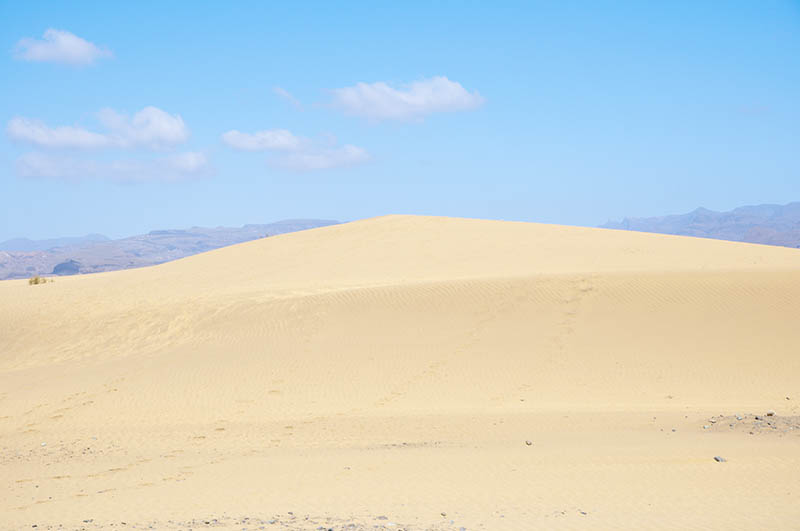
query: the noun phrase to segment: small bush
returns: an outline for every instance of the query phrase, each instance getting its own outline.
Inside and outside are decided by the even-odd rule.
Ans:
[[[29,278],[29,285],[34,285],[43,284],[48,282],[48,279],[44,277],[40,277],[39,275],[35,275],[34,277]]]

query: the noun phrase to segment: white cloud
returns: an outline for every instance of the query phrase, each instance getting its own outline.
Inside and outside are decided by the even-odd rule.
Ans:
[[[187,174],[192,174],[206,171],[209,166],[206,156],[200,152],[183,152],[170,156],[165,159],[167,165],[176,171]]]
[[[44,147],[67,148],[82,148],[86,149],[108,147],[112,145],[111,139],[105,135],[91,132],[83,128],[68,126],[49,127],[41,121],[22,117],[14,117],[7,123],[7,134],[11,139],[30,143]]]
[[[134,114],[130,120],[126,115],[117,113],[111,109],[103,109],[98,114],[100,120],[109,131],[111,136],[120,147],[144,146],[155,148],[182,143],[188,139],[189,131],[180,115],[172,115],[151,105]]]
[[[351,145],[345,145],[340,147],[303,150],[293,152],[276,160],[275,165],[296,171],[308,171],[348,167],[365,162],[370,158],[367,151],[362,148]]]
[[[236,130],[228,131],[222,135],[223,142],[234,149],[246,151],[255,151],[274,150],[278,151],[295,150],[299,148],[303,142],[300,138],[294,135],[290,131],[283,129],[274,129],[258,131],[252,134],[242,133]]]
[[[341,88],[333,90],[333,106],[349,114],[363,116],[375,120],[386,120],[391,119],[404,120],[417,119],[432,113],[471,110],[483,104],[486,100],[476,92],[469,92],[459,83],[442,76],[409,83],[400,88],[394,88],[383,82],[368,83],[359,83],[354,86]]]
[[[284,129],[273,129],[260,131],[250,134],[234,130],[226,132],[222,136],[223,142],[235,149],[246,151],[262,151],[271,152],[275,154],[270,160],[273,166],[284,168],[295,171],[306,171],[330,169],[351,166],[365,162],[370,158],[367,151],[360,147],[349,145],[337,146],[335,137],[329,135],[316,142],[308,138],[297,136]]]
[[[101,110],[97,116],[107,131],[101,133],[93,132],[80,127],[70,126],[51,127],[40,121],[23,117],[12,118],[7,125],[7,134],[12,139],[47,148],[69,148],[90,149],[114,147],[119,148],[145,147],[155,149],[185,142],[189,136],[189,131],[180,115],[171,115],[155,107],[149,105],[129,118],[110,109]]]
[[[274,87],[273,92],[280,97],[284,99],[290,103],[295,107],[302,110],[302,103],[289,92],[281,87]]]
[[[109,50],[101,48],[67,31],[49,28],[45,31],[42,39],[23,38],[16,44],[15,57],[22,60],[40,62],[51,62],[82,66],[90,65],[98,59],[113,56]]]
[[[98,161],[79,158],[55,156],[41,153],[26,153],[17,160],[17,172],[21,177],[77,180],[89,178],[119,181],[168,180],[179,180],[202,177],[210,174],[212,169],[205,155],[199,152],[184,152],[168,156],[148,159],[129,159],[106,161]]]

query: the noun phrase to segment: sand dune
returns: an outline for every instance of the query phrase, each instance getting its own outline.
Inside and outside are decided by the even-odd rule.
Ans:
[[[412,529],[710,528],[727,529],[800,528],[800,327],[800,250],[624,231],[446,218],[390,216],[252,241],[150,268],[57,279],[54,283],[29,287],[26,281],[0,281],[0,527],[201,527],[327,529],[351,524]],[[777,415],[755,420],[770,409]]]

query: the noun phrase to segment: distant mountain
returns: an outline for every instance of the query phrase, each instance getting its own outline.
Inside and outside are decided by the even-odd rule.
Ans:
[[[69,237],[39,240],[32,240],[25,238],[17,238],[0,242],[0,251],[43,251],[58,247],[73,245],[79,245],[96,242],[109,241],[109,238],[101,234],[89,234],[89,235],[77,237]]]
[[[0,244],[0,280],[53,274],[62,275],[89,273],[147,266],[162,263],[225,246],[265,237],[340,223],[332,220],[317,220],[297,219],[259,225],[248,225],[238,228],[221,227],[213,228],[194,227],[183,230],[156,230],[144,235],[114,240],[96,234],[77,238],[63,238],[35,241],[23,239],[9,240]]]
[[[768,204],[753,206],[743,206],[727,212],[717,212],[703,208],[699,208],[687,214],[645,218],[626,218],[619,222],[610,221],[600,227],[605,228],[691,236],[754,243],[800,248],[800,201],[783,205]]]

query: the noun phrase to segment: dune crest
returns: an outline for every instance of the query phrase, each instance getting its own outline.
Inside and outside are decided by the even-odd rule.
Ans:
[[[475,529],[573,528],[591,523],[596,527],[648,528],[668,514],[675,528],[761,529],[800,516],[793,494],[800,488],[800,432],[790,419],[800,413],[800,330],[792,316],[800,315],[800,251],[786,248],[602,229],[420,216],[388,216],[252,241],[149,268],[64,278],[35,287],[23,280],[0,282],[0,428],[2,443],[0,520],[12,526],[80,525],[86,514],[96,523],[189,521],[199,515],[250,515],[265,520],[298,511],[323,527],[326,518],[363,523],[383,514],[410,529]],[[731,421],[728,430],[703,429],[711,415],[726,419],[773,410],[782,422],[750,436],[749,420]],[[730,510],[746,499],[752,508],[749,519],[732,519]]]

